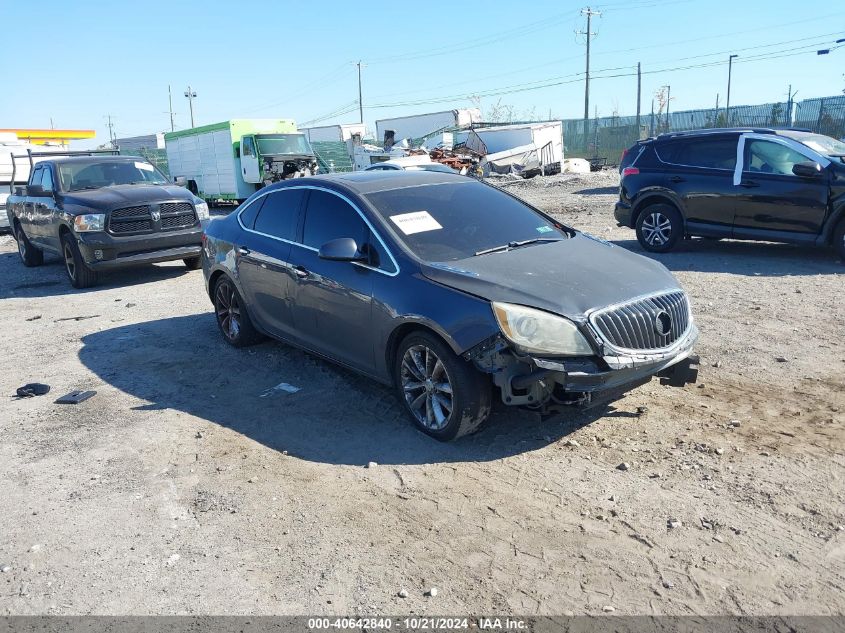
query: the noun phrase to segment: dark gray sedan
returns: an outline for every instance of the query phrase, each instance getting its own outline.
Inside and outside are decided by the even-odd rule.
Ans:
[[[505,192],[471,178],[425,171],[372,171],[285,181],[260,190],[228,217],[211,221],[204,236],[203,270],[222,336],[235,347],[253,344],[266,334],[392,385],[420,430],[445,441],[475,431],[489,415],[494,385],[505,403],[545,411],[611,397],[660,375],[676,385],[695,380],[695,359],[690,354],[698,335],[686,293],[663,265],[568,227]]]

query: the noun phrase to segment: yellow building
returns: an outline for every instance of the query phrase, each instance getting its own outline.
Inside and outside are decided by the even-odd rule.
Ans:
[[[7,134],[15,134],[19,140],[39,145],[49,144],[58,144],[66,146],[72,141],[90,139],[95,138],[95,130],[45,129],[0,129],[0,135]]]

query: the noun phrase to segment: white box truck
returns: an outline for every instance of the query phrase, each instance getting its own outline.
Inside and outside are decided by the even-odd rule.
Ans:
[[[184,185],[196,195],[210,202],[219,200],[242,201],[259,189],[271,183],[286,179],[312,175],[317,171],[316,157],[307,137],[297,130],[295,122],[289,119],[233,119],[224,122],[172,132],[165,134],[165,144],[170,174],[174,181]]]

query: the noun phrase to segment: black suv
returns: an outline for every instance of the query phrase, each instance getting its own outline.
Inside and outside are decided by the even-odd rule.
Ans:
[[[640,141],[624,153],[619,200],[614,208],[618,225],[636,229],[638,241],[649,252],[667,252],[684,238],[692,236],[772,241],[835,247],[845,260],[845,144],[830,137],[796,130],[744,129],[712,129],[666,134]]]

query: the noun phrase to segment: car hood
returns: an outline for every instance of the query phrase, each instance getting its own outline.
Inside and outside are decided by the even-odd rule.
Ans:
[[[575,237],[557,242],[535,244],[500,253],[492,253],[446,263],[424,264],[422,274],[434,281],[492,301],[500,301],[530,306],[556,313],[577,321],[584,321],[587,314],[593,310],[654,293],[680,289],[678,282],[663,265],[649,258],[632,253],[620,247],[578,232]]]
[[[169,201],[181,201],[194,202],[194,196],[186,188],[175,185],[117,185],[91,190],[69,192],[63,195],[63,201],[67,204],[72,204],[104,211],[141,204],[148,204]]]

